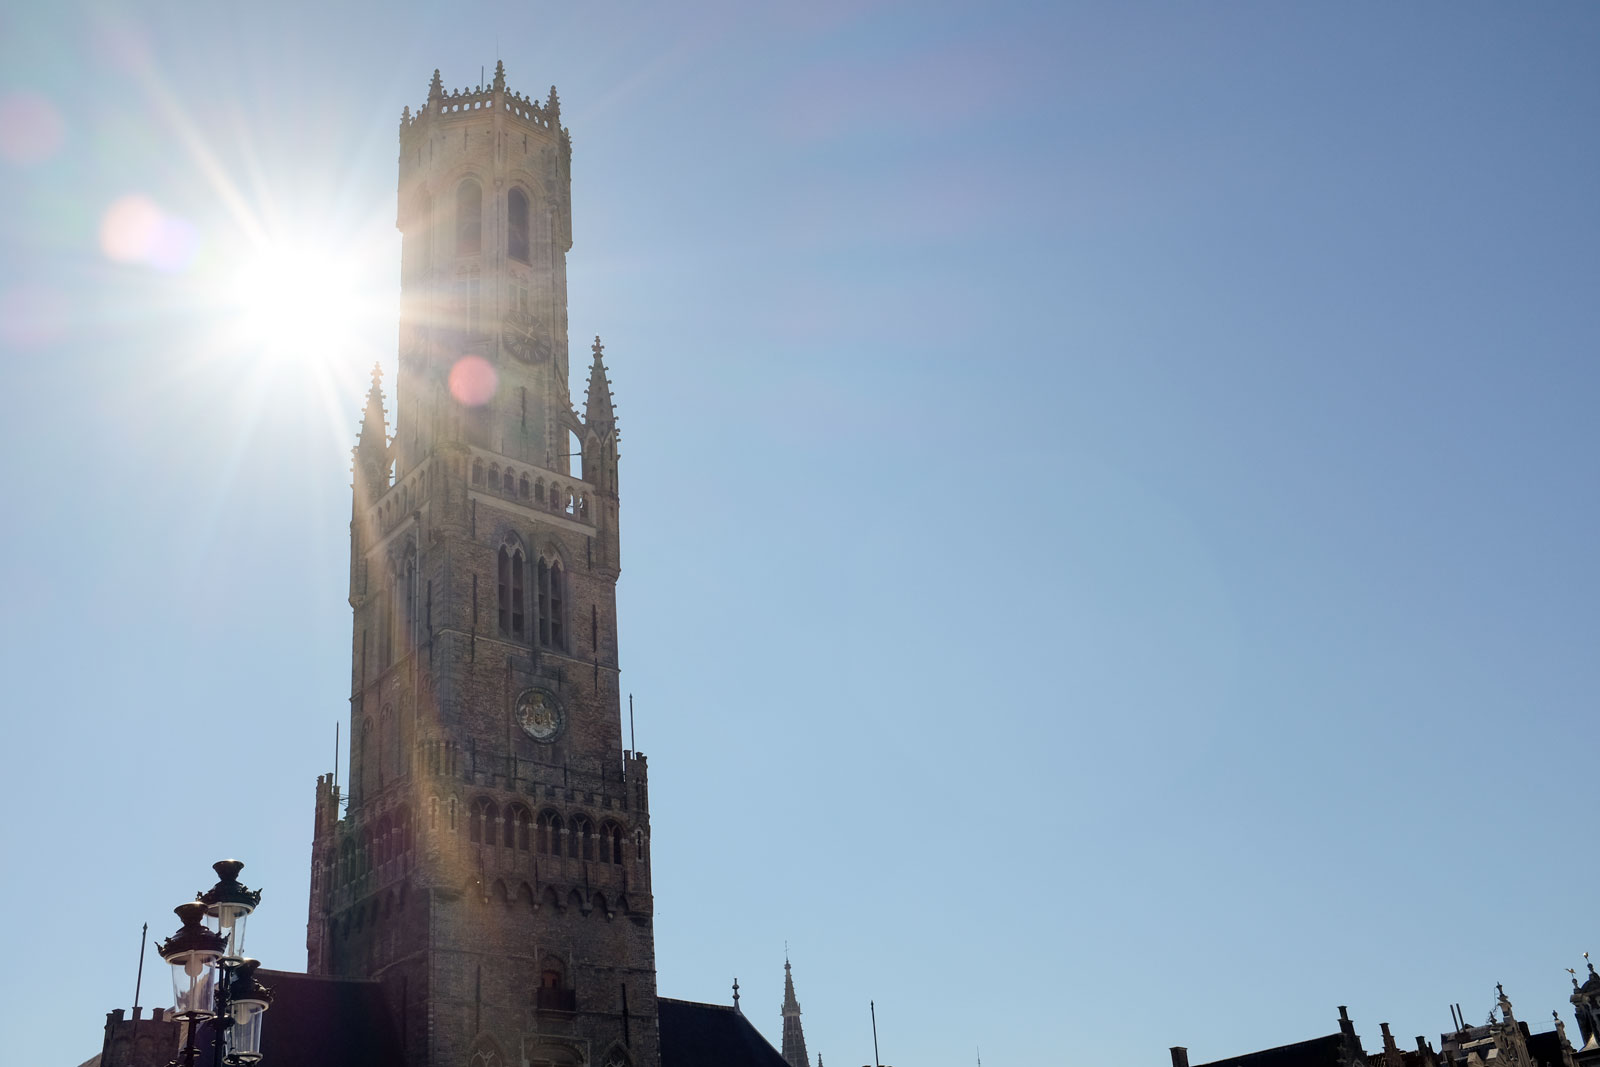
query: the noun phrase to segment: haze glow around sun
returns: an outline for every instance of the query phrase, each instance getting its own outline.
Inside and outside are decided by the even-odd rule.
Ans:
[[[227,301],[236,313],[242,344],[257,347],[273,361],[317,363],[348,349],[364,328],[369,302],[365,290],[370,282],[361,266],[335,248],[318,247],[290,239],[267,240],[244,254],[234,268],[227,289]]]

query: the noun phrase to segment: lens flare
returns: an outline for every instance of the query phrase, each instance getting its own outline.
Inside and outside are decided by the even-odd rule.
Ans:
[[[496,371],[488,361],[480,357],[469,355],[458,360],[451,369],[448,379],[449,391],[457,401],[466,406],[480,406],[488,402],[493,396],[498,384]]]
[[[103,216],[100,232],[101,248],[107,257],[118,262],[143,265],[170,272],[181,271],[191,263],[199,244],[198,233],[193,225],[182,219],[169,215],[146,196],[131,194],[114,201]]]
[[[65,138],[65,125],[58,111],[50,101],[37,93],[22,91],[0,96],[0,157],[20,165],[37,164],[49,158],[59,150]]]

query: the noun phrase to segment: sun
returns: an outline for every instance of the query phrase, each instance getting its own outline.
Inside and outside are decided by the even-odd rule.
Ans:
[[[227,290],[228,301],[236,313],[241,342],[277,361],[320,362],[347,352],[370,318],[363,266],[337,248],[285,240],[273,240],[251,249],[237,266]]]

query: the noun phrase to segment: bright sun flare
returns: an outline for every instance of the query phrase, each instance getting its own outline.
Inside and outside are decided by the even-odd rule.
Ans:
[[[368,309],[361,289],[362,269],[330,250],[277,242],[259,248],[236,272],[230,288],[231,301],[238,310],[245,343],[262,348],[275,359],[318,362],[348,347],[359,331]]]

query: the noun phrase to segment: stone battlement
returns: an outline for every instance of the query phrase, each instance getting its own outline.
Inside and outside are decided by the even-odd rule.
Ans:
[[[554,85],[543,103],[506,88],[503,63],[497,63],[494,81],[489,87],[480,86],[457,89],[447,93],[443,89],[439,73],[435,71],[426,103],[413,113],[408,106],[403,109],[400,125],[402,133],[421,123],[431,120],[446,120],[489,111],[502,111],[536,128],[565,134],[560,125],[560,102]]]

